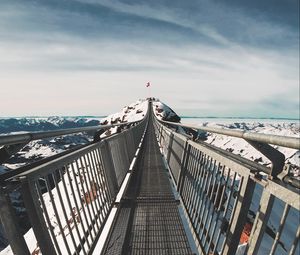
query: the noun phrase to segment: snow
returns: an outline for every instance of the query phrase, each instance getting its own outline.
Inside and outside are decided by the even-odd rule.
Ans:
[[[268,122],[263,123],[259,122],[249,122],[249,120],[246,122],[218,123],[214,122],[208,123],[198,123],[194,125],[202,126],[222,128],[240,130],[250,132],[261,133],[266,134],[286,136],[295,137],[299,137],[299,125],[300,124],[296,123]],[[254,161],[254,160],[266,166],[270,166],[271,162],[267,158],[248,143],[243,139],[218,134],[208,133],[207,139],[205,142],[228,151]],[[292,164],[294,167],[293,171],[294,175],[299,176],[300,156],[299,150],[274,145],[270,145],[284,154],[286,159],[285,163]]]
[[[29,158],[40,156],[38,157],[48,157],[62,151],[61,149],[56,150],[52,150],[49,146],[41,144],[41,140],[37,140],[37,141],[30,142],[28,146],[31,147],[31,150],[27,152],[20,152],[20,154],[24,154],[24,158],[30,159]]]
[[[287,136],[299,137],[299,124],[295,123],[279,121],[266,122],[246,120],[240,121],[231,120],[226,122],[202,122],[196,119],[189,119],[189,122],[194,121],[201,127],[202,125],[206,126],[244,130],[251,132],[258,132],[268,134],[273,134]],[[91,137],[83,139],[81,134],[77,136],[67,136],[45,140],[39,140],[31,142],[27,145],[27,149],[18,153],[27,160],[33,158],[42,158],[50,156],[67,149],[67,144],[83,144],[89,141]],[[244,140],[237,138],[227,136],[208,133],[206,142],[232,152],[248,159],[260,161],[259,163],[268,166],[270,165],[270,161]],[[148,100],[141,99],[123,108],[120,112],[112,114],[100,120],[101,124],[106,125],[117,123],[126,123],[140,120],[145,116],[148,109]],[[156,99],[153,103],[153,109],[156,116],[160,119],[179,118],[175,112],[165,104]],[[56,219],[54,210],[50,202],[50,198],[49,193],[44,193],[43,197],[50,215],[50,220],[61,247],[65,247],[63,241]],[[275,146],[280,151],[286,156],[286,163],[290,163],[298,167],[293,173],[298,177],[300,173],[299,168],[299,162],[300,152],[297,150]],[[66,122],[60,117],[52,117],[48,118],[40,118],[39,120],[29,119],[28,121],[21,119],[29,126],[38,122],[47,121],[58,127]],[[25,239],[31,252],[36,251],[36,254],[40,254],[33,231],[30,229],[25,235]],[[272,215],[268,225],[273,229],[279,221],[279,216],[283,206],[281,202],[276,202],[274,206],[276,209],[275,215]],[[67,187],[67,195],[62,192],[63,200],[67,205],[66,195],[70,198],[73,205],[76,198],[79,203],[79,198],[74,197],[70,189],[70,185],[68,178],[64,177]],[[52,191],[54,198],[57,202],[58,215],[62,220],[62,225],[66,226],[62,209],[58,200],[58,195],[55,187]],[[251,206],[254,212],[259,205],[260,191],[256,190],[254,195],[255,197]],[[83,119],[70,117],[65,119],[70,122],[76,122],[82,124],[96,119],[90,118]],[[267,251],[266,243],[272,241],[268,235],[265,235],[260,255]],[[13,169],[23,165],[22,163],[10,163],[5,165],[7,168]],[[9,245],[0,254],[4,255],[13,254]],[[68,241],[72,248],[72,243],[68,228],[64,229]],[[72,181],[79,183],[79,176],[72,176]],[[117,133],[117,128],[115,127],[108,130],[112,134]],[[297,217],[297,212],[291,211],[290,217]],[[0,165],[0,173],[6,171],[5,167]],[[77,213],[83,218],[83,208]],[[278,254],[285,254],[281,247]],[[76,165],[73,165],[77,173],[80,173]],[[59,186],[60,190],[64,190],[60,181]],[[62,250],[62,254],[68,253],[66,250]],[[82,229],[79,228],[80,234],[83,234]],[[293,229],[290,223],[288,228]],[[109,205],[105,204],[102,206],[106,207]],[[60,147],[55,145],[60,143]],[[18,133],[23,131],[14,131]],[[75,239],[78,240],[75,233]]]
[[[142,99],[141,99],[127,106],[123,107],[122,111],[112,114],[106,117],[101,120],[101,124],[106,123],[105,125],[120,123],[124,123],[138,121],[142,119],[145,115],[147,111],[148,107],[148,100]]]
[[[36,250],[37,246],[37,242],[34,234],[32,228],[28,230],[28,231],[24,236],[26,242],[29,249],[32,253],[31,254],[42,254],[40,253],[33,253]],[[0,252],[1,255],[12,255],[13,253],[10,246],[7,246],[5,249]]]
[[[153,106],[153,111],[156,117],[161,120],[172,120],[172,118],[178,118],[179,121],[180,119],[179,117],[170,107],[156,99],[152,104]]]
[[[147,112],[148,108],[148,100],[143,99],[139,99],[138,101],[127,106],[123,107],[122,111],[112,114],[106,117],[101,120],[101,125],[106,125],[124,123],[139,121],[143,119]],[[107,135],[111,135],[117,133],[118,128],[117,127],[113,127],[100,136],[102,138],[106,137]]]

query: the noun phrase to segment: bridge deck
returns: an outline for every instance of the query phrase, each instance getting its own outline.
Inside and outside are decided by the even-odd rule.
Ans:
[[[175,199],[159,148],[155,137],[153,125],[151,119],[150,120],[145,138],[141,157],[136,170],[132,178],[128,189],[124,198],[107,245],[104,254],[144,254],[142,255],[153,254],[159,255],[166,254],[192,254],[178,210],[178,203]]]

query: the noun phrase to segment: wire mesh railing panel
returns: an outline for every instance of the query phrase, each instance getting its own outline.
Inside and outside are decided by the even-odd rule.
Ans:
[[[241,197],[240,191],[243,180],[243,176],[232,170],[211,155],[206,154],[203,150],[192,146],[187,161],[185,171],[183,178],[182,191],[180,194],[190,220],[198,237],[198,240],[206,255],[212,252],[219,252],[223,250],[228,237],[227,233],[231,228],[235,214],[238,213],[236,205]]]
[[[119,187],[129,167],[129,158],[125,136],[120,134],[98,144],[92,145],[65,157],[40,167],[23,175],[23,184],[29,187],[31,195],[36,194],[38,196],[29,196],[25,201],[25,205],[36,205],[31,209],[38,211],[40,216],[39,222],[44,222],[47,230],[42,235],[48,235],[48,239],[52,241],[56,254],[88,254],[93,248],[94,243],[98,239],[115,198],[117,188],[110,183],[116,182]],[[104,151],[110,154],[110,157],[104,155]],[[39,240],[45,237],[37,237],[39,244]],[[112,161],[111,164],[105,161]]]
[[[123,133],[107,139],[99,144],[90,146],[90,149],[84,149],[83,152],[77,152],[72,156],[48,165],[42,167],[40,171],[38,170],[25,174],[25,180],[30,188],[30,192],[38,194],[37,199],[33,204],[40,205],[34,209],[39,210],[42,216],[40,220],[44,220],[47,229],[47,233],[52,241],[57,254],[87,254],[91,251],[96,240],[98,239],[115,198],[115,187],[109,183],[115,182],[119,188],[129,167],[129,160],[133,158],[135,151],[133,147],[131,153],[127,148],[134,145],[133,135],[126,137]],[[110,160],[111,164],[104,162]],[[103,155],[107,153],[111,155]]]
[[[162,130],[160,142],[162,150],[165,155],[167,155],[169,149],[169,145],[171,132],[170,132],[166,130]]]
[[[183,207],[200,254],[241,254],[298,254],[300,249],[299,239],[300,231],[299,223],[300,211],[299,190],[286,187],[281,183],[268,179],[256,179],[256,174],[260,169],[258,163],[255,171],[255,162],[249,166],[235,157],[229,157],[227,152],[206,145],[200,142],[196,143],[164,126],[156,120],[155,125],[156,134],[169,168],[170,172],[173,176]],[[258,196],[258,187],[261,191]],[[251,208],[254,204],[256,209]]]
[[[267,254],[277,255],[282,254],[299,254],[300,250],[300,245],[299,241],[300,237],[300,228],[299,224],[300,214],[300,203],[299,194],[285,188],[275,182],[269,182],[266,187],[259,185],[262,190],[262,193],[258,212],[253,223],[250,223],[252,227],[251,236],[249,241],[249,245],[245,248],[248,253]]]
[[[35,204],[40,205],[34,209],[40,210],[43,219],[46,224],[48,230],[45,234],[50,236],[57,254],[87,254],[101,231],[106,218],[110,210],[113,200],[110,194],[103,168],[96,147],[78,156],[78,158],[70,161],[66,160],[61,166],[50,164],[47,172],[44,176],[28,174],[23,182],[26,182],[30,188],[31,194],[37,194]],[[31,203],[25,200],[25,205]]]

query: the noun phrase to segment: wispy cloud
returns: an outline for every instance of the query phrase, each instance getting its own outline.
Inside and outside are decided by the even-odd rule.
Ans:
[[[258,1],[252,1],[245,6],[234,0],[224,2],[203,0],[199,1],[155,0],[151,1],[115,0],[29,0],[25,2],[20,0],[1,0],[0,7],[0,84],[5,88],[6,96],[15,94],[19,101],[2,100],[0,107],[9,111],[5,114],[20,114],[36,110],[39,90],[44,96],[44,105],[39,107],[40,113],[83,114],[104,114],[119,108],[114,105],[116,101],[124,104],[146,95],[143,84],[147,80],[151,79],[155,95],[168,102],[176,109],[187,109],[196,113],[202,110],[227,115],[235,115],[241,112],[255,114],[261,109],[267,114],[276,115],[276,107],[279,115],[295,115],[299,92],[299,27],[297,10],[291,1],[284,5],[277,0],[267,7]],[[69,108],[64,107],[62,103],[53,104],[56,97],[58,83],[60,92],[66,94]],[[91,106],[75,103],[83,98],[90,98]],[[285,103],[278,106],[278,95],[285,94]],[[99,108],[106,98],[112,98],[111,103],[106,102],[104,110]],[[26,94],[27,102],[21,109],[20,104]],[[92,86],[86,91],[80,92],[86,84]],[[285,18],[277,18],[280,13]]]

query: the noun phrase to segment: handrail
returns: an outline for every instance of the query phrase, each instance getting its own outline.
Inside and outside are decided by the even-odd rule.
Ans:
[[[23,143],[27,143],[31,141],[46,138],[56,137],[58,136],[71,134],[83,132],[94,131],[105,129],[118,126],[134,124],[141,121],[136,121],[132,122],[128,122],[116,124],[109,125],[84,127],[77,128],[61,129],[50,131],[27,132],[25,132],[20,134],[4,135],[0,135],[0,146],[6,145],[10,145]]]
[[[296,222],[300,211],[299,189],[295,189],[282,183],[276,178],[262,178],[255,170],[255,164],[260,172],[261,167],[258,163],[248,164],[246,159],[240,160],[236,157],[229,157],[230,152],[222,151],[202,142],[196,142],[191,139],[187,138],[162,123],[204,130],[200,127],[169,122],[159,121],[156,117],[155,128],[156,136],[175,187],[179,195],[179,199],[186,217],[199,253],[207,255],[212,254],[258,254],[258,250],[263,252],[262,246],[272,247],[273,252],[278,252],[281,245],[287,254],[294,254],[296,249],[299,238],[300,228],[299,224],[288,225],[288,222]],[[274,220],[274,211],[280,220],[280,227],[274,230],[270,228],[270,219]],[[289,179],[288,182],[293,186],[299,188],[299,181]],[[248,240],[241,240],[241,236],[247,232]],[[290,176],[282,175],[280,179],[285,182]],[[287,240],[294,240],[293,245],[287,245]],[[271,240],[265,241],[266,234],[270,236]],[[209,127],[205,131],[213,132]],[[266,141],[274,144],[273,140]],[[223,130],[217,128],[218,133]],[[282,230],[288,228],[289,232]]]
[[[210,127],[206,127],[194,125],[190,125],[172,122],[167,121],[159,120],[160,122],[171,125],[194,129],[220,134],[241,138],[252,141],[266,143],[281,146],[300,150],[300,138],[293,137],[287,136],[271,135],[269,134],[255,133],[244,131],[233,130],[220,128]]]

